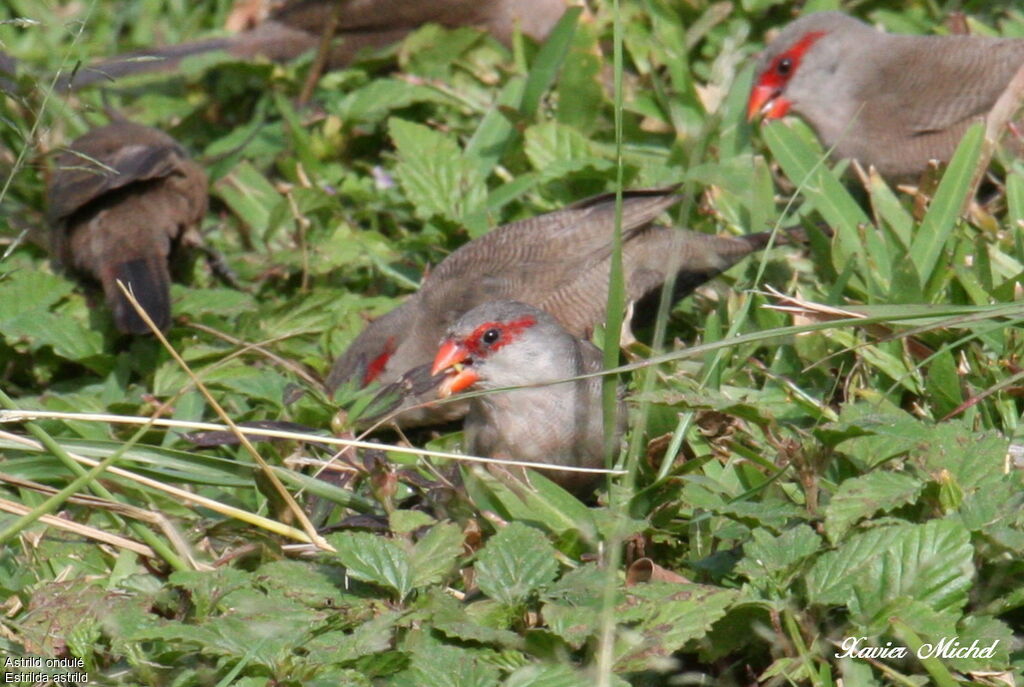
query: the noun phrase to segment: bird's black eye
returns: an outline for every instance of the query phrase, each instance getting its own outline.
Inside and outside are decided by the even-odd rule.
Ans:
[[[485,331],[482,336],[482,340],[484,344],[489,345],[494,343],[500,339],[501,333],[499,329],[495,328],[492,328]]]
[[[792,60],[789,58],[782,58],[778,63],[776,68],[778,73],[784,76],[789,74],[792,68]]]

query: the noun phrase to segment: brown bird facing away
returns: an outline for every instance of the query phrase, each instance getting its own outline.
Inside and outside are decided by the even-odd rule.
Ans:
[[[83,68],[62,86],[75,89],[137,73],[174,70],[183,58],[202,53],[222,50],[239,59],[249,59],[259,56],[275,61],[288,61],[317,48],[322,34],[331,21],[338,3],[344,2],[337,16],[336,35],[340,40],[333,43],[326,66],[331,69],[345,67],[361,50],[380,48],[395,42],[427,23],[437,23],[448,27],[475,26],[488,31],[505,44],[509,44],[517,25],[524,34],[541,41],[553,27],[565,10],[567,0],[295,0],[284,4],[270,13],[268,19],[251,29],[230,37],[212,39],[135,52]]]
[[[922,36],[886,34],[836,11],[809,14],[787,25],[761,55],[748,105],[748,117],[780,118],[791,111],[805,119],[837,159],[853,158],[892,180],[911,179],[925,170],[930,160],[948,161],[968,126],[986,116],[1024,61],[1024,40],[973,36]]]
[[[432,374],[445,374],[438,393],[443,397],[467,389],[490,390],[520,387],[472,397],[464,426],[467,451],[474,455],[597,469],[604,466],[604,431],[600,377],[562,381],[602,370],[602,352],[594,345],[572,335],[554,318],[542,310],[518,301],[492,301],[473,308],[449,327],[433,361]],[[545,470],[543,474],[570,491],[580,494],[590,491],[600,475],[593,473]],[[616,427],[621,434],[625,413],[620,403]]]
[[[58,156],[55,170],[47,190],[48,214],[52,227],[53,251],[58,263],[81,276],[100,283],[119,331],[131,334],[148,333],[148,328],[115,283],[121,279],[160,329],[168,328],[171,320],[169,262],[175,249],[198,243],[198,229],[206,211],[208,199],[206,174],[169,135],[155,129],[126,121],[119,121],[88,131]]]
[[[373,321],[335,362],[326,382],[328,390],[360,388],[376,381],[386,385],[386,392],[403,397],[405,407],[435,398],[435,383],[428,370],[438,342],[451,324],[475,306],[494,300],[514,299],[546,311],[574,337],[586,338],[605,317],[615,215],[614,194],[598,196],[562,210],[504,225],[462,246],[440,263],[424,280],[419,291],[394,310]],[[676,274],[675,296],[679,298],[767,244],[770,234],[760,233],[737,237],[718,236],[653,225],[652,221],[682,198],[674,189],[627,191],[623,199],[623,265],[628,303],[632,304],[646,296],[656,297],[669,274]],[[435,424],[460,418],[466,413],[466,405],[453,403],[405,410],[395,420],[402,426]]]

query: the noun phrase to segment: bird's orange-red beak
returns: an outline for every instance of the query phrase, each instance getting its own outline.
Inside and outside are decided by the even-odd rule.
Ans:
[[[461,364],[471,356],[469,350],[463,345],[451,340],[443,342],[436,356],[430,373],[434,375],[447,370],[451,371],[439,388],[438,393],[441,398],[445,398],[456,392],[461,391],[475,384],[479,378],[473,369]]]
[[[761,115],[767,120],[780,118],[787,113],[791,105],[790,101],[781,96],[781,91],[775,86],[761,84],[753,87],[748,102],[748,121],[752,121]]]

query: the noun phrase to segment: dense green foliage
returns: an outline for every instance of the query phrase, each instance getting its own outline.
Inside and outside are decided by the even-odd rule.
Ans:
[[[53,151],[104,119],[104,106],[172,133],[209,170],[212,200],[203,238],[225,258],[236,284],[221,282],[202,259],[173,291],[175,322],[168,340],[234,421],[287,420],[327,430],[338,408],[316,383],[369,318],[393,308],[450,250],[498,225],[616,188],[684,184],[687,199],[670,219],[698,231],[737,234],[804,225],[813,239],[807,248],[784,246],[749,260],[670,310],[665,361],[626,372],[632,417],[623,463],[630,471],[587,506],[542,479],[529,491],[480,469],[453,481],[454,462],[389,451],[349,454],[327,480],[310,477],[333,450],[313,443],[258,443],[256,448],[335,551],[316,550],[271,480],[243,448],[198,449],[178,431],[74,419],[0,424],[0,599],[5,598],[0,655],[78,657],[94,684],[470,685],[715,684],[915,685],[1022,679],[1023,476],[1006,452],[1021,428],[1024,165],[998,153],[981,200],[961,217],[981,139],[970,133],[939,184],[911,194],[833,171],[809,129],[793,120],[752,129],[743,119],[752,61],[767,31],[794,16],[790,2],[622,1],[623,96],[615,103],[612,3],[598,2],[593,16],[560,27],[543,47],[523,38],[509,50],[474,29],[422,28],[397,46],[321,78],[308,108],[295,106],[312,59],[286,65],[196,57],[177,74],[142,77],[67,97],[49,89],[55,70],[147,44],[178,42],[217,31],[229,2],[9,2],[0,8],[0,48],[21,58],[20,96],[0,100],[0,389],[21,409],[148,416],[165,400],[174,420],[219,421],[186,372],[154,338],[118,338],[106,309],[88,307],[86,291],[49,266],[42,200]],[[950,638],[995,648],[992,658],[835,658],[848,637],[865,637],[864,646],[917,646]],[[944,4],[859,2],[843,8],[899,32],[942,31]],[[976,32],[1024,36],[1024,13],[977,1],[966,6]],[[121,467],[38,507],[77,477],[62,449]],[[414,446],[453,450],[458,434],[421,431],[407,437]],[[659,352],[653,327],[623,354],[637,363]],[[92,531],[58,529],[42,515],[55,511]],[[796,306],[766,292],[767,286],[802,300]],[[163,485],[211,499],[200,505]],[[102,532],[128,538],[99,543]]]

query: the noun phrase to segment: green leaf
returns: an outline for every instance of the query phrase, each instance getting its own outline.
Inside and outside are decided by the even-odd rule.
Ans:
[[[408,556],[396,542],[381,536],[359,532],[345,532],[331,536],[327,539],[337,550],[335,555],[342,564],[346,566],[348,574],[355,579],[375,584],[393,590],[400,601],[405,599],[413,587],[412,581],[413,575]]]
[[[925,604],[936,612],[960,610],[967,601],[967,592],[974,579],[973,549],[968,531],[959,522],[952,520],[934,520],[921,525],[903,526],[889,530],[890,536],[853,580],[850,608],[861,624],[868,625],[875,620],[883,620],[883,611],[889,603],[903,596]]]
[[[915,501],[924,487],[924,483],[911,475],[879,469],[862,476],[843,481],[825,509],[825,531],[830,540],[834,543],[838,542],[858,520],[868,517],[878,512],[888,512],[905,504]]]
[[[890,261],[887,247],[874,230],[861,231],[859,227],[870,225],[870,219],[823,161],[823,154],[816,151],[813,145],[785,124],[778,122],[761,126],[762,136],[780,165],[792,182],[798,185],[801,192],[836,232],[833,263],[840,272],[851,259],[859,266],[863,275],[873,274],[867,264],[870,255],[875,278],[869,283],[877,283],[884,294],[890,277],[888,271]]]
[[[503,157],[507,148],[519,135],[517,130],[503,113],[502,108],[512,106],[520,102],[525,83],[524,79],[516,78],[509,81],[498,95],[493,107],[483,117],[465,147],[466,159],[475,162],[477,171],[482,178],[486,178]]]
[[[577,26],[568,56],[564,60],[561,74],[558,80],[557,88],[558,104],[557,117],[560,122],[573,127],[580,131],[591,132],[600,117],[604,95],[601,80],[602,61],[596,35],[593,25],[584,23]]]
[[[628,672],[656,669],[660,661],[666,659],[689,642],[704,637],[710,631],[712,624],[722,617],[738,596],[738,591],[695,584],[651,583],[631,588],[625,603],[616,609],[617,622],[633,624],[636,635],[628,643],[624,642],[616,659],[616,670]]]
[[[537,530],[517,522],[512,522],[495,535],[479,553],[475,567],[477,584],[484,593],[491,598],[509,605],[516,605],[525,602],[531,594],[553,581],[558,569],[558,564],[555,558],[555,550],[544,536]]]
[[[318,661],[340,664],[347,664],[360,658],[385,652],[393,646],[395,626],[405,614],[397,612],[385,612],[358,625],[350,632],[328,632],[318,636],[304,644],[304,650],[317,657]]]
[[[399,162],[396,168],[396,174],[406,194],[415,206],[416,214],[423,219],[441,217],[457,224],[463,223],[468,215],[485,204],[486,190],[479,166],[464,156],[455,139],[423,125],[392,117],[389,121],[389,131],[396,146]]]
[[[69,279],[42,271],[17,270],[6,275],[0,282],[0,332],[5,331],[7,321],[22,314],[43,312],[74,291],[74,283]]]
[[[467,488],[477,503],[489,502],[504,515],[509,518],[533,525],[557,535],[578,531],[585,539],[592,540],[596,537],[596,525],[593,513],[574,496],[544,476],[544,471],[530,471],[530,487],[525,487],[515,478],[503,480],[485,470],[473,470],[466,478]]]
[[[433,687],[495,687],[498,683],[498,670],[496,666],[482,659],[479,653],[448,645],[425,642],[413,649],[410,669],[398,677],[392,684],[411,687],[417,687],[429,685]]]
[[[364,86],[347,93],[338,106],[337,115],[347,120],[355,121],[374,122],[382,120],[393,111],[421,102],[444,102],[448,99],[434,89],[424,85],[411,83],[406,80],[394,78],[384,78],[371,81]]]
[[[439,587],[434,587],[424,595],[426,601],[420,607],[429,613],[434,627],[446,636],[460,640],[492,645],[522,651],[525,647],[524,639],[516,632],[506,629],[512,622],[508,608],[493,601],[485,600],[475,602],[467,606],[457,600]]]
[[[526,81],[519,112],[525,116],[532,116],[538,108],[544,93],[550,88],[569,51],[582,8],[570,7],[564,14],[549,34],[545,43],[537,54]]]
[[[884,543],[897,535],[904,528],[900,527],[880,527],[855,536],[842,544],[837,550],[826,553],[817,560],[808,573],[806,580],[808,598],[813,604],[845,604],[852,592],[854,581],[871,566],[879,555]]]
[[[272,218],[281,216],[281,209],[286,201],[266,178],[250,163],[246,161],[240,163],[229,173],[214,184],[213,191],[246,223],[256,231],[257,235],[265,240],[274,229],[289,232],[293,229],[287,223],[281,227],[271,226]]]
[[[968,615],[963,621],[955,635],[962,647],[970,647],[977,640],[979,649],[993,647],[992,658],[967,657],[947,659],[952,667],[961,671],[975,671],[1007,669],[1010,659],[1010,651],[1016,640],[1013,630],[1001,620],[987,615]]]
[[[515,671],[502,683],[504,687],[591,687],[594,683],[592,677],[577,673],[569,665],[551,665],[531,664],[522,667]]]
[[[87,364],[94,361],[99,362],[104,352],[102,335],[94,329],[85,327],[78,321],[56,313],[35,311],[23,313],[0,322],[4,337],[11,343],[21,339],[27,341],[33,351],[46,346],[51,346],[56,354],[66,359]],[[107,366],[101,364],[93,368],[98,372],[104,372]]]
[[[452,571],[463,549],[464,539],[461,529],[455,523],[441,523],[430,529],[416,544],[408,558],[412,576],[412,587],[419,587],[442,582]]]
[[[435,524],[436,520],[431,516],[423,511],[415,510],[396,510],[389,515],[389,524],[391,531],[397,534],[405,534],[410,533],[420,528]]]
[[[591,168],[598,170],[611,169],[612,163],[608,160],[601,158],[588,140],[576,129],[551,121],[529,127],[526,132],[524,150],[532,165],[545,180],[560,178],[582,169]]]
[[[948,165],[929,208],[916,233],[911,246],[910,257],[917,270],[922,285],[930,282],[943,248],[959,218],[980,153],[984,137],[984,124],[979,122],[969,128],[962,139]]]
[[[954,410],[963,402],[963,398],[960,387],[961,381],[952,352],[947,348],[938,352],[933,358],[927,369],[926,382],[926,387],[933,400],[937,417],[943,417]]]
[[[819,550],[822,544],[822,538],[810,527],[802,524],[784,531],[781,535],[774,536],[767,530],[758,527],[751,534],[751,539],[743,547],[744,558],[736,565],[736,573],[746,575],[751,582],[759,582],[762,578],[769,576],[781,582],[794,567]]]

